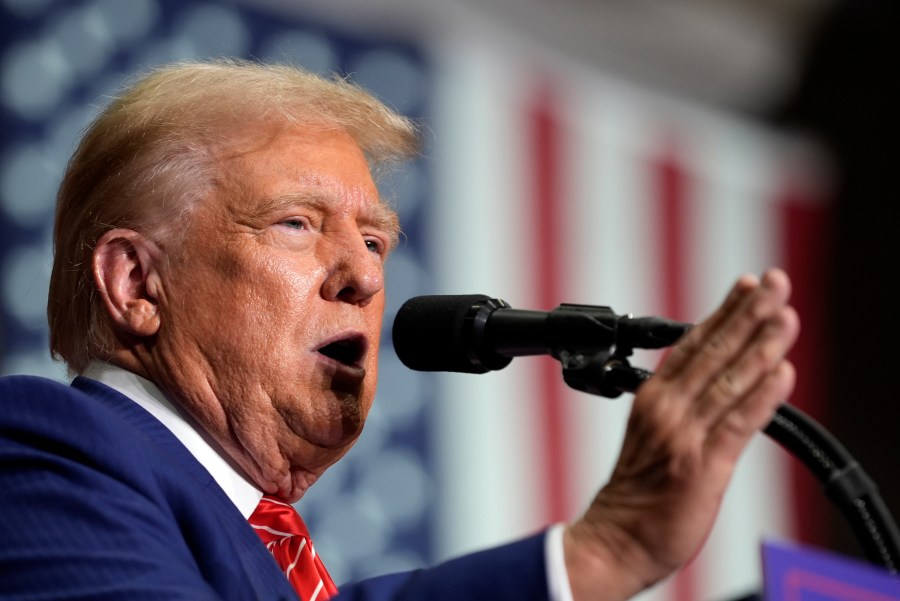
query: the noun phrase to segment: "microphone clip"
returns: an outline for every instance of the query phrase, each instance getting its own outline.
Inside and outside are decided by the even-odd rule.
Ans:
[[[557,357],[562,366],[562,372],[565,383],[573,389],[608,398],[616,398],[624,392],[633,392],[652,375],[650,371],[631,365],[626,355],[616,352],[603,351],[588,355],[583,353],[562,351]]]
[[[561,362],[564,381],[573,389],[609,398],[616,398],[624,392],[633,392],[653,374],[649,370],[631,366],[629,359],[635,348],[658,349],[671,345],[685,333],[691,325],[656,317],[644,317],[636,318],[630,314],[618,316],[610,308],[569,304],[560,306],[557,310],[583,314],[600,321],[610,330],[612,343],[592,352],[585,353],[586,349],[572,350],[559,349],[552,354]]]

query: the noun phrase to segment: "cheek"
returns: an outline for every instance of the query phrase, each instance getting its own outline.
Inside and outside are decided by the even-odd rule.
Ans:
[[[378,372],[377,362],[373,366],[370,372],[367,372],[367,393],[363,402],[364,407],[363,408],[364,415],[367,415],[373,404],[377,388]]]
[[[378,294],[367,308],[366,323],[368,337],[370,342],[373,346],[369,355],[370,362],[373,370],[377,369],[377,361],[379,353],[382,348],[381,342],[382,340],[383,314],[385,301],[383,292]]]
[[[185,277],[180,281],[191,282],[190,287],[170,302],[171,324],[183,335],[191,336],[201,348],[221,362],[229,364],[265,362],[269,350],[278,346],[280,339],[290,334],[292,328],[304,320],[308,304],[305,298],[298,297],[299,291],[309,289],[308,278],[287,277],[261,269],[251,270],[242,269],[229,272],[225,278],[221,272],[194,273],[194,277]]]
[[[242,269],[238,277],[226,283],[223,294],[233,296],[232,302],[226,303],[234,306],[235,311],[244,315],[253,321],[253,325],[263,330],[275,333],[293,324],[304,321],[312,308],[312,301],[318,294],[321,268],[312,266],[273,260],[258,264],[252,268]]]
[[[327,274],[325,268],[311,260],[274,261],[265,266],[265,274],[264,279],[268,281],[263,285],[271,292],[293,299],[305,299],[314,297],[318,295],[323,281]]]
[[[373,346],[369,354],[366,367],[367,371],[366,379],[367,393],[364,403],[365,403],[364,412],[367,413],[372,404],[375,395],[375,391],[378,378],[378,362],[380,353],[382,349],[381,339],[383,320],[383,313],[385,301],[383,291],[373,301],[369,308],[373,311],[368,315],[368,324],[370,340]]]

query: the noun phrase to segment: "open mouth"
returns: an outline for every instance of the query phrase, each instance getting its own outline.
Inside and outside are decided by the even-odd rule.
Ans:
[[[331,342],[318,349],[319,353],[346,366],[359,367],[365,355],[367,345],[364,337],[360,335],[354,335]]]

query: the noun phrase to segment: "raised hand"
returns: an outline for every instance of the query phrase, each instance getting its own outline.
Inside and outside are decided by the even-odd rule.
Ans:
[[[619,459],[608,484],[601,489],[583,516],[565,530],[565,559],[575,601],[626,599],[679,569],[699,551],[710,532],[738,458],[753,435],[769,422],[780,403],[786,400],[794,387],[794,367],[784,358],[799,333],[799,319],[789,304],[790,282],[785,272],[773,268],[760,279],[750,276],[740,277],[720,307],[710,317],[690,330],[674,347],[653,376],[637,390]]]

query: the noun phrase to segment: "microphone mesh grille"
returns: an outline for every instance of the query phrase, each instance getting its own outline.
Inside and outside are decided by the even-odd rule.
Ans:
[[[485,295],[433,295],[416,297],[409,300],[399,309],[393,324],[392,337],[395,352],[402,362],[411,369],[421,371],[447,371],[467,373],[483,373],[487,370],[477,365],[473,365],[468,356],[464,342],[465,319],[476,303],[491,299]]]

